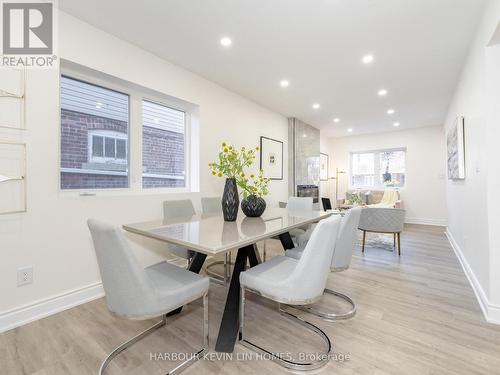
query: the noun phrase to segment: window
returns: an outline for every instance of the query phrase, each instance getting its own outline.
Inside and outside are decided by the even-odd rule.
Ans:
[[[127,164],[127,138],[124,134],[120,133],[101,131],[89,131],[89,161],[97,163],[108,163]]]
[[[364,152],[357,152],[351,153],[350,176],[350,184],[352,188],[382,188],[387,186],[398,187],[405,187],[405,163],[406,149],[390,149],[388,150],[383,150]]]
[[[88,189],[125,188],[129,186],[128,171],[128,138],[129,116],[129,95],[85,82],[62,76],[61,83],[61,189]]]
[[[143,188],[168,187],[186,187],[185,174],[185,167],[186,163],[185,158],[185,141],[186,115],[184,111],[171,108],[164,105],[145,100],[142,100],[142,121],[143,125],[142,140]]]
[[[199,191],[199,134],[198,107],[193,104],[115,77],[71,65],[63,68],[65,73],[61,77],[60,170],[60,186],[61,190],[123,189],[123,193],[133,192],[155,193],[154,188],[169,189],[176,192]]]

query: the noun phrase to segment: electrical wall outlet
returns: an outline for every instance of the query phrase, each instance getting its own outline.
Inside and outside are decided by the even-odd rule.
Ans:
[[[19,268],[17,271],[17,286],[21,286],[31,284],[33,283],[33,266],[26,266],[28,267]]]

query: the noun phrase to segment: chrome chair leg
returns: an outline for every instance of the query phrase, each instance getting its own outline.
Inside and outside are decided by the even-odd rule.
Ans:
[[[116,348],[105,358],[100,367],[98,374],[103,375],[110,362],[119,354],[148,335],[160,328],[166,325],[167,314],[162,315],[162,320],[152,326]],[[206,293],[203,297],[203,308],[204,312],[203,325],[203,347],[195,353],[187,360],[177,366],[166,374],[174,375],[179,373],[186,368],[202,357],[202,355],[208,348],[209,333],[208,320],[208,297]]]
[[[249,341],[244,338],[244,318],[245,296],[245,288],[241,287],[240,292],[240,319],[239,341],[242,345],[251,350],[260,354],[269,356],[272,361],[288,369],[301,371],[318,369],[324,366],[328,363],[332,348],[331,342],[328,336],[318,327],[282,309],[280,304],[279,311],[281,315],[298,323],[317,334],[326,343],[326,351],[316,353],[318,360],[310,360],[301,362],[297,362],[286,359],[256,344]]]
[[[205,271],[208,276],[210,276],[211,280],[223,285],[225,285],[229,282],[231,273],[231,266],[234,266],[234,263],[231,262],[231,256],[230,252],[226,252],[225,256],[223,261],[216,261],[212,262],[205,267]],[[212,267],[220,264],[224,264],[224,274],[222,275],[211,270]]]
[[[302,306],[286,305],[292,308],[307,312],[322,318],[324,320],[329,321],[344,320],[353,317],[356,313],[357,308],[355,303],[350,297],[346,295],[330,289],[325,289],[325,293],[338,297],[348,302],[352,307],[348,312],[342,313],[326,312],[318,310],[311,306],[304,305]]]

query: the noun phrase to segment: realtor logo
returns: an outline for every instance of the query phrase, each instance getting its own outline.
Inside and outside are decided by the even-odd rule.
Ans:
[[[4,2],[2,5],[2,35],[3,55],[53,55],[53,39],[54,35],[53,26],[53,3],[26,3]]]

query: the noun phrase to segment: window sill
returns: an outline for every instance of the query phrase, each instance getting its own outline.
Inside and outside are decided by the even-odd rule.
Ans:
[[[174,187],[172,188],[154,188],[134,189],[130,188],[90,189],[59,189],[59,195],[66,197],[76,197],[87,198],[96,197],[137,196],[159,195],[172,194],[180,194],[195,193],[190,189],[185,187],[183,188]]]
[[[349,186],[348,188],[349,192],[351,190],[368,190],[379,191],[383,191],[387,189],[395,189],[399,191],[404,190],[407,188],[405,187],[395,187],[375,186],[367,186],[357,187]]]

